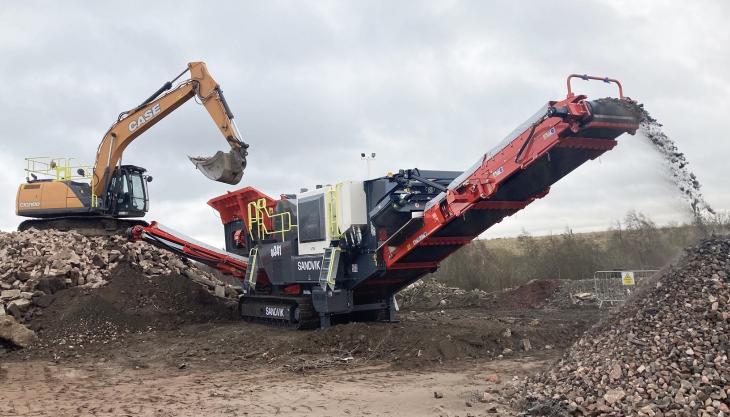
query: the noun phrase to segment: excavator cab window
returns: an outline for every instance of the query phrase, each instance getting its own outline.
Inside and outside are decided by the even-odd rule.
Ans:
[[[131,189],[130,195],[131,199],[130,203],[132,208],[135,210],[147,211],[147,196],[146,183],[142,177],[142,173],[134,173],[129,175],[130,181]]]
[[[109,188],[110,192],[108,198],[111,214],[120,217],[140,217],[144,216],[148,209],[148,203],[147,182],[144,174],[147,170],[134,166],[123,166],[116,169]]]

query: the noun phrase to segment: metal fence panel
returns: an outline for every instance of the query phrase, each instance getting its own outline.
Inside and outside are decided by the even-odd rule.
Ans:
[[[622,271],[595,271],[593,281],[594,287],[593,291],[600,307],[604,303],[608,303],[612,305],[625,302],[637,286],[650,277],[657,273],[657,270],[626,270]]]

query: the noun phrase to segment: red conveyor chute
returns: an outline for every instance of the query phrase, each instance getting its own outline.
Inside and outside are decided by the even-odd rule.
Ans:
[[[153,221],[147,226],[138,225],[129,229],[128,238],[133,241],[142,240],[185,257],[208,265],[226,274],[240,278],[244,278],[248,263],[248,258],[213,247]]]

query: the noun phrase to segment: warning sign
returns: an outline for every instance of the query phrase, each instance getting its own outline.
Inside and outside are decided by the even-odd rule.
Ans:
[[[624,286],[631,286],[635,285],[634,272],[632,271],[623,271],[622,273],[621,271],[622,282]]]

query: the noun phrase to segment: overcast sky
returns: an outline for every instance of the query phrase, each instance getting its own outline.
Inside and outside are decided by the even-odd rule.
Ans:
[[[24,156],[73,156],[90,164],[104,132],[122,111],[138,104],[192,61],[202,60],[221,85],[250,147],[248,167],[240,186],[252,185],[273,196],[305,187],[365,177],[366,169],[359,152],[376,152],[372,176],[403,168],[463,170],[549,100],[565,97],[565,76],[573,71],[622,79],[626,94],[645,104],[687,156],[710,204],[717,209],[730,209],[727,181],[729,146],[726,123],[730,113],[730,3],[722,1],[559,1],[477,1],[225,2],[221,5],[198,1],[152,2],[15,2],[0,0],[0,77],[5,81],[0,96],[0,164],[0,230],[13,230],[22,219],[14,215],[15,191],[24,176]],[[551,194],[488,231],[484,237],[563,232],[567,226],[583,231],[606,228],[634,208],[662,224],[687,220],[687,211],[658,156],[642,137],[623,135],[616,149],[585,165],[553,186]],[[203,108],[192,100],[136,140],[125,152],[124,162],[147,167],[155,179],[150,185],[152,208],[146,220],[155,220],[217,245],[222,241],[222,226],[205,201],[235,187],[209,181],[192,167],[185,155],[210,155],[227,145]],[[615,93],[610,87],[578,82],[579,90],[595,98]]]

